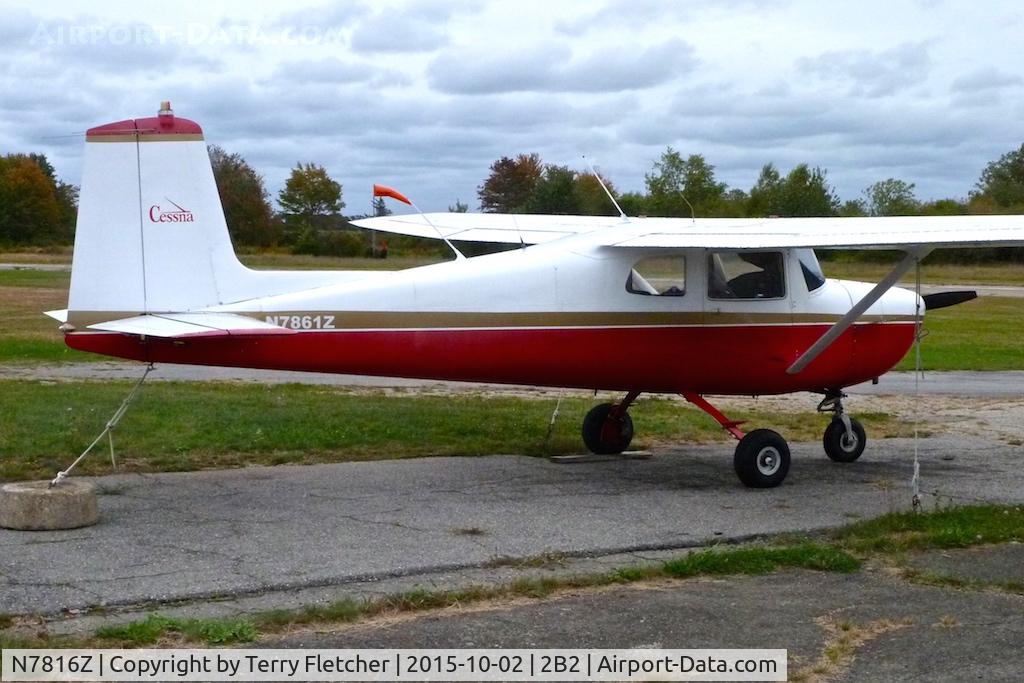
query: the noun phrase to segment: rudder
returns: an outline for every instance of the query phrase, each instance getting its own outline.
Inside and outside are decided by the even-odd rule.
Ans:
[[[175,116],[165,101],[157,117],[122,121],[93,128],[87,132],[69,302],[70,313],[141,313],[190,311],[228,302],[237,288],[230,285],[246,278],[247,270],[238,261],[232,247],[202,131],[197,123]]]

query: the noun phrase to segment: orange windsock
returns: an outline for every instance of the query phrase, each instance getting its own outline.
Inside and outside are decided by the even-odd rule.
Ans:
[[[373,184],[373,193],[374,197],[379,197],[384,196],[393,198],[408,205],[412,205],[412,202],[402,194],[394,189],[383,185]]]

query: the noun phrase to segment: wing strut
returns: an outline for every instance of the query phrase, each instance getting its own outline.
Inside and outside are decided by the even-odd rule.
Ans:
[[[788,374],[798,374],[814,360],[851,326],[907,272],[917,263],[931,252],[933,248],[921,246],[907,250],[905,257],[894,267],[892,271],[858,302],[838,321],[794,362],[787,370]]]

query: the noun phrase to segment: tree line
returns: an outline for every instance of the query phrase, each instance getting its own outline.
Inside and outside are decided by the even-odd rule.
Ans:
[[[544,163],[537,153],[496,159],[477,191],[480,210],[487,212],[610,215],[617,213],[601,186],[602,182],[616,198],[624,212],[632,216],[706,217],[955,215],[962,214],[1024,213],[1024,144],[988,164],[967,197],[922,201],[915,196],[915,184],[891,177],[866,187],[860,197],[842,201],[829,182],[826,169],[800,164],[784,173],[772,163],[765,164],[750,189],[731,188],[716,177],[715,167],[699,154],[685,156],[668,146],[645,176],[644,191],[619,193],[609,178],[566,166]],[[381,246],[347,224],[358,216],[344,217],[343,186],[331,177],[324,167],[311,162],[297,163],[275,199],[279,209],[275,211],[263,177],[240,155],[211,144],[208,150],[229,231],[235,245],[245,248],[283,248],[297,253],[356,256],[373,254]],[[61,245],[73,241],[79,188],[59,180],[44,154],[9,154],[0,158],[0,247]],[[431,249],[415,239],[390,236],[394,246],[410,249]],[[373,202],[374,216],[389,213],[382,198]],[[469,205],[457,200],[448,211],[467,212]]]
[[[877,216],[1024,213],[1024,143],[1019,149],[1009,152],[987,165],[967,199],[952,198],[921,202],[915,195],[915,185],[892,177],[866,187],[859,198],[842,201],[828,181],[827,170],[801,163],[783,174],[772,162],[764,165],[750,190],[731,188],[716,178],[715,169],[701,154],[685,156],[669,146],[653,164],[651,171],[645,175],[645,192],[627,192],[616,196],[623,211],[632,216],[705,217],[768,217]],[[514,157],[503,157],[492,163],[488,177],[478,189],[480,208],[486,212],[519,213],[576,213],[614,215],[615,210],[590,171],[575,171],[563,166],[542,163],[538,154],[524,154]],[[614,187],[607,179],[601,178],[614,196]]]

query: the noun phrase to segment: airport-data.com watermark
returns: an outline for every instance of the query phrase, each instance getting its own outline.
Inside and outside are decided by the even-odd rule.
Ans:
[[[347,30],[341,27],[311,25],[293,26],[267,26],[257,23],[210,24],[206,23],[164,24],[131,23],[117,24],[86,24],[40,21],[28,39],[31,46],[129,46],[133,45],[244,46],[276,45],[281,46],[307,46],[347,42]]]

